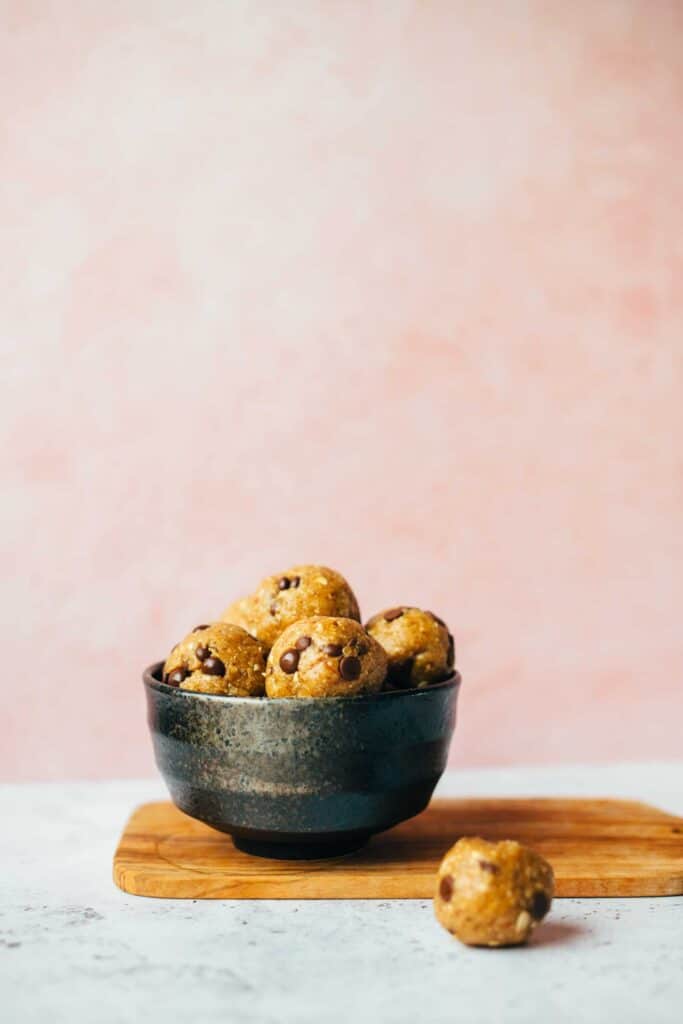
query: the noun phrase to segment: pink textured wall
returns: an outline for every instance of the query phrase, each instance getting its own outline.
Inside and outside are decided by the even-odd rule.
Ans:
[[[126,0],[120,3],[2,1],[0,115],[0,262],[3,369],[2,537],[4,694],[0,778],[119,776],[153,771],[143,712],[139,670],[263,574],[299,560],[325,560],[348,574],[367,614],[400,601],[430,606],[454,624],[464,682],[455,763],[658,757],[681,754],[683,556],[681,451],[683,362],[683,6],[675,0],[599,2],[208,2]]]

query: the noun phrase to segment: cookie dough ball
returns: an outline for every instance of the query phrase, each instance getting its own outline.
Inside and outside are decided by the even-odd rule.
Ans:
[[[225,610],[221,617],[221,621],[236,625],[251,633],[252,620],[254,619],[254,600],[250,595],[239,599],[230,604]]]
[[[266,694],[272,698],[309,698],[344,697],[379,692],[386,676],[387,659],[383,648],[366,633],[360,623],[348,618],[314,616],[299,620],[284,631],[276,641],[268,658],[266,678]]]
[[[539,921],[544,918],[550,907],[554,889],[554,878],[551,866],[538,854],[514,841],[491,843],[479,838],[461,838],[446,854],[439,868],[434,902],[436,917],[443,926],[465,944],[490,947],[517,945],[525,942]]]
[[[301,618],[313,616],[333,616],[361,620],[358,604],[349,585],[339,573],[326,567],[317,565],[299,565],[263,580],[254,594],[233,604],[224,612],[222,619],[240,625],[270,647],[286,628]]]
[[[163,678],[165,683],[187,690],[205,693],[235,696],[262,696],[265,691],[265,674],[267,651],[263,644],[238,626],[222,622],[199,625],[182,641],[174,647],[164,666]]]
[[[407,606],[398,606],[375,615],[366,623],[366,629],[384,648],[388,656],[387,689],[424,688],[430,684],[449,678],[453,673],[455,655],[454,640],[443,620],[430,612]]]

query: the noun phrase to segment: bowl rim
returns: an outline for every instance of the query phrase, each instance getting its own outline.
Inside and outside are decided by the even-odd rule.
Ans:
[[[440,682],[429,684],[427,687],[388,691],[370,694],[316,698],[269,698],[265,695],[257,697],[251,696],[245,697],[221,694],[214,694],[185,690],[167,684],[156,677],[163,667],[164,661],[158,661],[146,667],[143,672],[143,682],[146,689],[156,691],[162,694],[173,694],[189,699],[199,699],[220,704],[250,704],[262,707],[283,705],[303,707],[338,704],[365,704],[394,699],[416,698],[440,690],[459,689],[462,679],[460,672],[455,668],[452,676]]]

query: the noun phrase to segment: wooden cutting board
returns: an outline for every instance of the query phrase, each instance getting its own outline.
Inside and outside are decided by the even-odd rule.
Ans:
[[[550,861],[555,871],[557,897],[683,895],[683,820],[639,802],[603,799],[436,799],[422,815],[372,839],[364,849],[336,859],[320,861],[277,861],[250,856],[235,849],[230,838],[190,818],[166,802],[150,803],[137,808],[126,827],[114,857],[114,881],[127,893],[143,896],[203,899],[365,899],[431,898],[437,866],[446,850],[462,835],[477,835],[492,840],[511,838],[533,847]]]

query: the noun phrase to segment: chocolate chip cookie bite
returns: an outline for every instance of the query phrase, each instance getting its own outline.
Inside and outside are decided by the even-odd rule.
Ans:
[[[242,697],[264,695],[267,650],[263,644],[237,625],[218,622],[197,626],[187,637],[174,647],[164,665],[163,682],[183,690]]]
[[[542,856],[514,841],[488,842],[480,838],[465,837],[460,839],[446,854],[439,868],[434,903],[436,918],[450,933],[467,945],[497,947],[523,944],[550,909],[554,888],[553,869]]]
[[[287,627],[301,618],[313,616],[336,616],[360,621],[360,613],[356,598],[348,583],[341,574],[327,567],[318,565],[299,565],[264,579],[253,594],[230,605],[221,616],[222,620],[239,625],[270,647]]]
[[[366,624],[366,631],[382,645],[388,655],[388,668],[385,689],[400,689],[423,688],[433,683],[442,681],[453,675],[455,656],[454,639],[444,621],[431,612],[408,606],[397,606],[373,616]]]
[[[253,620],[255,616],[254,599],[252,595],[248,595],[233,602],[225,609],[221,616],[221,621],[236,625],[244,629],[253,635]]]
[[[287,628],[275,642],[268,658],[266,674],[266,693],[269,698],[309,698],[346,697],[379,692],[386,676],[387,658],[380,644],[367,634],[357,621],[341,617],[314,616],[301,619]]]

